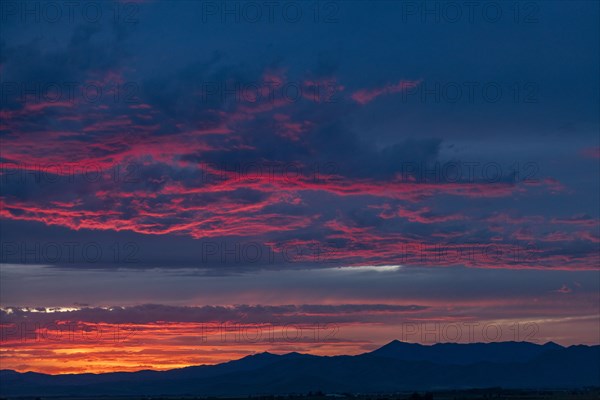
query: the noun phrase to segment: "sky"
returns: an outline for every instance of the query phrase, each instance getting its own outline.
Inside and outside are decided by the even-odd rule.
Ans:
[[[218,363],[264,351],[329,355],[366,353],[394,339],[418,343],[520,341],[567,344],[600,344],[600,81],[600,3],[588,1],[461,2],[387,1],[4,1],[0,2],[0,183],[0,368],[55,373],[130,371]]]

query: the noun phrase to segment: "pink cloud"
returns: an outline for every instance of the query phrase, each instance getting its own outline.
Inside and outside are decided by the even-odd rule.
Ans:
[[[388,84],[384,87],[372,89],[365,89],[359,90],[353,93],[351,97],[358,103],[362,105],[366,104],[372,101],[376,98],[382,95],[398,93],[410,89],[417,87],[421,82],[421,80],[413,81],[406,81],[402,80],[395,84]]]

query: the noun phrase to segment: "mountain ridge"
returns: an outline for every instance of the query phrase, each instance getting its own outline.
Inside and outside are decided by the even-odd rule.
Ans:
[[[362,393],[410,390],[454,389],[492,387],[519,388],[571,388],[587,386],[600,386],[600,345],[578,345],[565,347],[551,342],[542,345],[528,342],[504,342],[463,344],[447,343],[428,345],[396,341],[392,341],[372,351],[356,355],[318,356],[294,352],[283,354],[263,352],[215,365],[198,365],[163,371],[145,370],[133,372],[115,372],[100,374],[69,374],[53,375],[30,372],[21,373],[11,370],[0,370],[0,394],[4,396],[59,395],[82,395],[91,393],[101,395],[199,395],[214,396],[305,393],[311,391]]]
[[[596,347],[600,345],[590,345],[580,344],[567,346],[563,346],[554,342],[550,341],[540,345],[531,342],[521,341],[491,342],[480,342],[466,343],[446,342],[424,345],[419,343],[405,342],[395,339],[370,352],[361,353],[356,355],[344,355],[322,356],[306,353],[292,352],[280,354],[264,351],[259,353],[249,354],[240,358],[227,361],[217,364],[203,364],[193,365],[165,370],[159,370],[145,369],[134,371],[119,371],[95,373],[87,372],[83,373],[48,374],[43,372],[31,371],[20,372],[9,369],[0,369],[0,372],[10,371],[19,374],[23,374],[30,373],[51,376],[95,375],[118,374],[128,374],[144,372],[162,372],[179,371],[191,368],[213,367],[243,361],[243,360],[256,359],[256,357],[284,357],[288,356],[327,357],[350,357],[363,356],[376,353],[383,349],[393,346],[401,345],[418,346],[426,349],[440,347],[448,345],[457,346],[489,345],[500,344],[517,344],[522,343],[537,346],[554,346],[557,348],[568,348],[580,346],[587,347]]]

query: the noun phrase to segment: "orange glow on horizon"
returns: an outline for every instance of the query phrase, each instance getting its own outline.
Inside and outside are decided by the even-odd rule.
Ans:
[[[52,374],[85,373],[130,372],[148,369],[165,370],[205,364],[218,364],[265,351],[277,354],[296,352],[330,356],[339,355],[355,355],[373,350],[394,339],[425,344],[437,342],[533,341],[541,344],[551,340],[567,346],[576,343],[571,325],[576,322],[578,327],[586,326],[589,344],[598,344],[598,317],[583,317],[573,321],[567,318],[554,320],[490,321],[469,321],[478,325],[473,338],[465,335],[456,341],[455,329],[448,326],[465,323],[463,319],[442,318],[425,326],[418,318],[404,324],[352,323],[317,327],[305,324],[286,325],[252,324],[160,323],[135,324],[76,324],[67,329],[65,322],[58,322],[56,326],[28,331],[22,336],[15,327],[4,324],[0,353],[2,368],[24,372],[31,371]],[[496,325],[484,333],[483,326]],[[503,333],[498,337],[496,327],[500,327]]]

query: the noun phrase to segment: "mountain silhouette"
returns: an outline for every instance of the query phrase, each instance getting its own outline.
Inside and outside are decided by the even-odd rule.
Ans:
[[[409,361],[427,361],[446,364],[454,364],[465,365],[480,362],[517,362],[530,360],[548,350],[562,348],[557,344],[549,342],[541,346],[527,342],[503,342],[463,344],[455,343],[442,343],[426,346],[420,344],[403,342],[395,340],[370,353],[374,355]]]
[[[587,386],[600,386],[600,346],[576,346],[564,347],[551,342],[541,345],[525,342],[476,343],[470,344],[443,343],[429,346],[393,341],[374,351],[354,356],[317,356],[295,353],[280,355],[264,352],[217,365],[203,365],[165,371],[153,371],[147,370],[129,373],[47,375],[33,372],[20,373],[10,370],[0,370],[0,395],[8,396],[126,395],[151,395],[245,396],[249,395],[306,393],[310,391],[366,393],[378,393],[400,391],[480,388],[489,387],[549,389],[556,388],[577,388]]]

